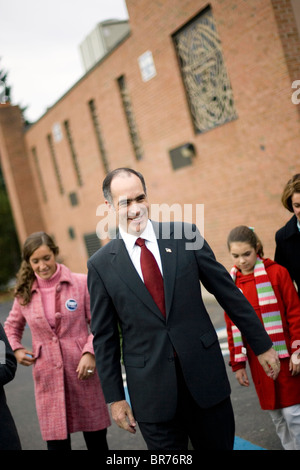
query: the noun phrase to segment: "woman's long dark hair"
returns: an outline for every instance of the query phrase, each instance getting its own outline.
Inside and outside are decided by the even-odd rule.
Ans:
[[[51,251],[56,255],[59,253],[59,248],[55,244],[53,240],[49,235],[44,232],[35,232],[30,235],[26,240],[23,247],[22,258],[22,262],[19,270],[17,274],[17,281],[14,294],[16,298],[17,297],[22,300],[21,305],[27,305],[31,300],[32,293],[31,291],[32,285],[35,279],[35,275],[30,265],[29,259],[32,255],[40,246],[44,245],[48,246]]]

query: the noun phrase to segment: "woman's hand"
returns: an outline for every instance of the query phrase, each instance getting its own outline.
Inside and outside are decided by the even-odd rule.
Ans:
[[[86,380],[90,378],[94,375],[96,366],[95,363],[95,356],[88,352],[84,354],[83,355],[80,360],[77,368],[76,371],[78,374],[78,379],[81,380]]]
[[[27,350],[24,348],[22,349],[18,349],[14,351],[15,356],[17,360],[17,362],[24,366],[32,366],[35,361],[34,355],[33,355],[32,351]]]

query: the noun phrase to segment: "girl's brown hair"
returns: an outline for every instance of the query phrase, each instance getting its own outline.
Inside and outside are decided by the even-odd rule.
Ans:
[[[289,180],[285,186],[282,194],[281,201],[284,207],[291,212],[293,212],[292,202],[291,200],[294,193],[300,193],[300,174],[296,174]]]
[[[35,279],[35,274],[31,267],[29,262],[30,258],[36,249],[37,250],[40,246],[44,245],[48,246],[50,250],[55,254],[53,255],[58,255],[59,249],[55,244],[53,240],[49,235],[44,232],[35,232],[30,235],[26,240],[23,246],[22,255],[22,262],[19,270],[17,274],[17,281],[15,289],[14,295],[22,300],[22,305],[27,305],[31,300],[32,293],[31,291],[32,285]]]
[[[231,243],[236,242],[240,242],[247,243],[256,250],[257,253],[262,259],[264,255],[263,246],[260,240],[254,231],[254,229],[243,225],[236,227],[232,229],[228,236],[227,240],[227,244],[229,251]]]

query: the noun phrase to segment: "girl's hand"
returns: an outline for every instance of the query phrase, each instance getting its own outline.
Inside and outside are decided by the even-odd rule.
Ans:
[[[236,371],[235,376],[236,374],[236,378],[240,385],[243,386],[249,387],[250,384],[248,378],[247,374],[245,369],[244,368]]]
[[[291,373],[292,376],[295,376],[299,374],[300,372],[300,354],[295,353],[291,356],[289,364],[289,369]]]
[[[90,353],[85,353],[81,358],[77,367],[76,371],[78,374],[78,379],[81,380],[86,380],[90,378],[94,375],[95,371],[96,364],[95,363],[95,356]]]
[[[31,366],[36,361],[32,352],[24,348],[22,349],[18,349],[14,351],[14,353],[18,363],[22,364],[24,366]]]

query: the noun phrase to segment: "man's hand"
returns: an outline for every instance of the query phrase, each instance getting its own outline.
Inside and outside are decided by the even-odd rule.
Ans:
[[[119,427],[131,433],[136,433],[136,424],[131,408],[125,399],[121,401],[118,401],[111,404],[111,414],[113,419]]]
[[[264,353],[257,356],[258,359],[264,370],[269,377],[274,379],[275,380],[277,378],[280,371],[280,363],[277,352],[272,348],[269,349],[269,350]]]

